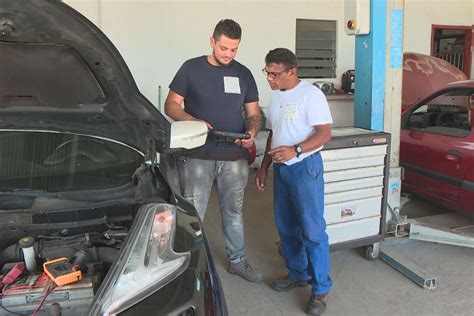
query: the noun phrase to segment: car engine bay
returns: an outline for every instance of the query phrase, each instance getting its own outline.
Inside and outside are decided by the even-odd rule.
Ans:
[[[27,227],[2,227],[0,234],[1,243],[0,258],[1,274],[0,278],[1,294],[0,315],[24,314],[29,315],[85,315],[100,285],[119,252],[129,234],[134,215],[138,207],[129,205],[128,207],[115,207],[122,210],[118,216],[107,216],[114,211],[114,207],[100,208],[91,212],[87,209],[52,213],[48,215],[47,223],[40,223],[45,214],[37,214],[32,216],[33,223]],[[59,258],[66,262],[69,272],[79,273],[81,277],[61,286],[54,285],[51,278],[47,278],[44,264]],[[69,219],[61,223],[54,222],[53,218]],[[51,305],[47,311],[40,310],[43,304]],[[89,215],[87,221],[84,217],[85,213]],[[67,271],[58,271],[63,275]],[[90,213],[96,215],[91,218]],[[82,216],[82,221],[78,220]]]

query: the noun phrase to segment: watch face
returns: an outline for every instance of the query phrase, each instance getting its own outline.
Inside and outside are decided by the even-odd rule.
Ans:
[[[296,156],[299,157],[299,156],[302,152],[302,150],[301,146],[297,145],[295,146]]]

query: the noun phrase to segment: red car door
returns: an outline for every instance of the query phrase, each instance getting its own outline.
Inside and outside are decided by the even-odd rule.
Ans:
[[[420,104],[404,115],[401,132],[400,155],[401,165],[405,168],[404,187],[412,191],[422,193],[451,204],[459,199],[463,184],[469,165],[470,155],[472,155],[473,134],[470,119],[469,93],[464,90],[452,90]]]

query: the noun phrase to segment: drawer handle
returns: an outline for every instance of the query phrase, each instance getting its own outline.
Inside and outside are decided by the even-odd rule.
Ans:
[[[341,212],[341,218],[342,218],[350,216],[354,216],[355,214],[355,210],[351,209],[342,209]]]

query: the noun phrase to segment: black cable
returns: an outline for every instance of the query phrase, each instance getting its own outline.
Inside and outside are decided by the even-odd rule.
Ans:
[[[31,315],[29,313],[27,314],[20,313],[14,312],[10,310],[8,310],[5,306],[4,307],[2,302],[1,301],[0,304],[0,308],[7,312],[8,313],[16,315],[27,316]]]
[[[14,312],[9,310],[4,306],[3,305],[3,297],[2,297],[0,299],[0,307],[8,313],[10,313],[16,315],[25,315],[29,316],[31,314],[25,314]],[[3,293],[8,289],[8,285],[5,285],[1,290],[1,294],[4,295]]]

